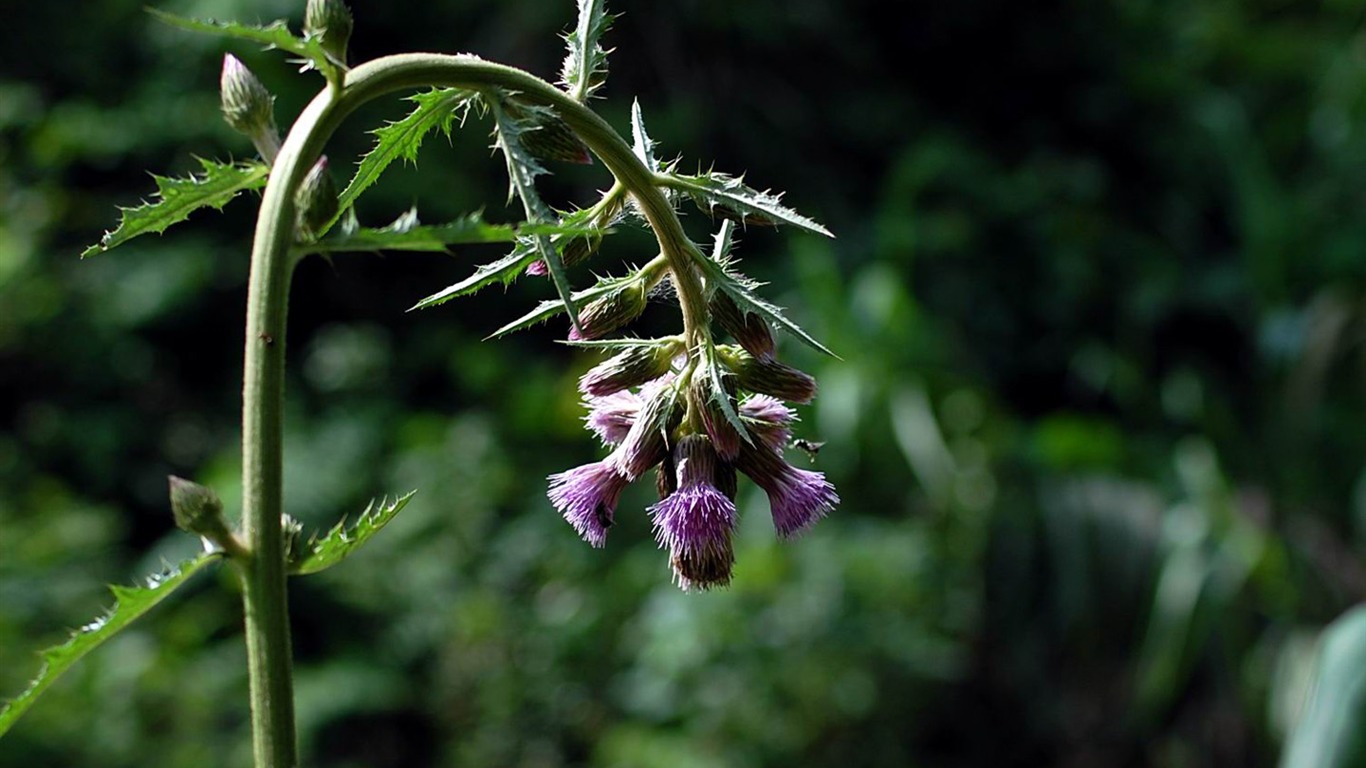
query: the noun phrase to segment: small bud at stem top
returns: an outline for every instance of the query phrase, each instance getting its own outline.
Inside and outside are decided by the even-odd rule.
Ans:
[[[211,488],[174,476],[169,476],[169,488],[172,511],[177,526],[183,530],[203,537],[234,557],[240,556],[245,549],[229,529],[224,519],[222,501]]]
[[[235,130],[251,139],[258,151],[268,164],[272,164],[279,149],[280,143],[273,113],[274,98],[256,76],[240,60],[228,53],[224,58],[220,82],[221,109],[226,122]]]
[[[336,62],[344,67],[347,59],[347,48],[354,24],[351,12],[342,0],[308,0],[305,12],[304,31],[306,35],[316,35],[320,37],[323,48]]]

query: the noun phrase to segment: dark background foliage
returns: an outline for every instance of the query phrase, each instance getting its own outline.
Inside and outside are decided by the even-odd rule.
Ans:
[[[845,358],[831,362],[787,342],[784,355],[822,380],[822,398],[802,414],[801,436],[829,442],[818,458],[845,498],[836,515],[795,545],[774,543],[761,492],[742,488],[739,567],[728,592],[680,595],[649,535],[646,488],[630,490],[606,551],[585,547],[544,501],[544,475],[596,458],[572,386],[592,357],[554,344],[559,324],[493,344],[479,339],[549,292],[538,279],[424,312],[404,313],[414,301],[458,279],[497,249],[461,249],[450,257],[349,255],[302,265],[292,295],[286,496],[291,514],[322,528],[381,494],[420,490],[397,522],[342,568],[293,583],[301,734],[306,765],[985,766],[1273,765],[1299,708],[1318,630],[1366,594],[1362,384],[1366,247],[1366,40],[1356,2],[746,2],[621,2],[603,114],[622,130],[637,95],[662,155],[738,173],[830,226],[838,240],[752,228],[742,236],[744,264],[798,320]],[[212,485],[235,507],[242,316],[253,201],[82,263],[75,256],[152,186],[144,172],[186,173],[197,155],[246,157],[251,148],[218,120],[216,82],[222,52],[233,50],[277,93],[285,123],[319,86],[275,55],[157,25],[134,0],[9,4],[0,31],[0,691],[18,691],[38,666],[34,654],[107,604],[104,582],[129,582],[196,548],[169,520],[164,476],[179,473]],[[241,623],[230,579],[209,576],[73,670],[4,741],[0,766],[244,765],[248,761]],[[573,8],[568,0],[356,2],[355,60],[406,50],[469,51],[553,77]],[[432,223],[483,206],[491,219],[513,220],[484,125],[472,123],[451,145],[429,140],[417,170],[392,170],[360,210],[377,225],[417,203]],[[166,11],[253,21],[302,16],[294,0],[169,0]],[[328,150],[341,169],[369,144],[364,131],[403,113],[397,100],[359,115]],[[546,197],[581,204],[608,182],[600,168],[557,168]],[[653,256],[648,237],[614,237],[593,270]],[[645,322],[672,328],[671,309],[658,305]],[[711,224],[695,212],[684,223],[701,240]]]

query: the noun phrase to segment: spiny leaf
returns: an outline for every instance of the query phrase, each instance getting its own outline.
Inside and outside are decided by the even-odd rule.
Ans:
[[[266,185],[269,168],[261,162],[222,163],[197,157],[203,172],[184,178],[170,178],[153,175],[157,188],[156,199],[134,208],[123,208],[120,223],[115,230],[105,233],[98,244],[90,246],[80,255],[84,258],[107,251],[140,235],[164,232],[168,227],[185,220],[193,211],[206,207],[219,209],[243,191],[260,189]]]
[[[308,252],[378,251],[387,250],[429,252],[444,252],[450,245],[501,242],[511,242],[531,234],[563,233],[565,228],[554,225],[529,225],[521,226],[484,222],[481,213],[472,213],[448,223],[436,225],[422,225],[418,220],[416,209],[411,209],[384,228],[350,227],[344,225],[328,237],[305,247]],[[598,230],[581,230],[586,233],[594,233]]]
[[[601,47],[600,40],[609,28],[614,17],[605,12],[605,0],[579,0],[577,22],[574,31],[566,35],[567,55],[562,66],[561,78],[563,87],[576,101],[584,102],[595,94],[605,81],[607,74],[607,51]]]
[[[709,341],[706,348],[706,354],[705,365],[710,382],[708,389],[710,398],[717,404],[726,419],[746,443],[752,443],[750,436],[734,406],[723,379],[726,374],[723,366],[717,358],[714,344]]]
[[[457,297],[471,294],[496,282],[509,285],[540,257],[532,237],[538,235],[550,235],[551,244],[562,257],[564,252],[582,242],[584,238],[601,238],[606,231],[593,225],[592,211],[582,210],[563,216],[557,225],[523,224],[516,231],[518,245],[511,253],[495,262],[479,266],[472,275],[418,302],[411,310],[422,309],[438,305]]]
[[[665,337],[646,339],[635,338],[631,337],[611,339],[577,340],[560,340],[560,343],[568,346],[603,349],[609,351],[618,351],[631,348],[655,348],[679,344],[682,340],[682,336],[674,335]]]
[[[648,135],[643,123],[643,116],[638,100],[634,100],[632,107],[632,130],[634,142],[634,152],[650,171],[656,171],[659,167],[653,151],[655,144]]]
[[[356,173],[339,198],[340,209],[345,210],[351,206],[363,191],[373,184],[391,163],[401,158],[408,162],[415,163],[420,146],[427,135],[438,128],[449,138],[457,115],[468,109],[475,96],[474,92],[453,88],[433,90],[407,97],[418,106],[406,117],[373,131],[377,139],[375,147],[362,158]]]
[[[307,575],[319,572],[340,562],[361,546],[386,525],[404,508],[417,491],[413,491],[390,502],[385,499],[371,502],[353,525],[348,527],[345,520],[338,523],[321,539],[315,537],[308,543],[302,556],[291,568],[291,572],[298,575]]]
[[[538,253],[533,246],[520,246],[503,258],[491,263],[479,266],[474,273],[465,279],[419,301],[412,309],[423,309],[441,304],[451,299],[473,293],[495,282],[501,282],[505,285],[509,284],[528,266],[539,258]]]
[[[510,95],[500,92],[489,103],[496,122],[496,144],[504,154],[510,181],[510,197],[514,194],[522,201],[527,220],[533,224],[550,222],[554,218],[549,207],[540,198],[534,186],[534,177],[547,173],[523,144],[523,134],[536,128],[528,119],[513,119],[502,104]],[[569,315],[573,327],[581,331],[576,307],[571,300],[571,289],[562,260],[548,236],[537,236],[533,238],[537,253],[545,263],[557,291]],[[536,110],[550,111],[543,107],[535,107]]]
[[[832,232],[816,222],[781,204],[781,195],[756,190],[743,184],[743,179],[716,172],[697,175],[684,175],[666,172],[663,177],[662,185],[688,194],[699,208],[710,215],[718,213],[735,217],[746,223],[775,225],[784,223],[833,238]]]
[[[487,338],[497,338],[519,330],[525,329],[547,320],[565,311],[566,301],[542,301],[534,310],[511,322],[496,331]],[[569,300],[575,311],[589,302],[595,299],[621,289],[638,278],[635,274],[622,277],[602,280],[593,287],[574,293]]]
[[[785,316],[780,308],[764,300],[754,293],[754,289],[758,284],[739,274],[730,272],[721,264],[706,258],[697,259],[708,280],[712,282],[715,288],[723,291],[732,298],[742,311],[754,312],[767,319],[772,323],[786,330],[814,349],[832,357],[839,359],[833,352],[809,335],[796,324]]]
[[[276,48],[301,57],[304,71],[311,69],[320,70],[329,81],[334,81],[346,68],[344,62],[337,61],[325,50],[320,36],[309,36],[299,37],[293,34],[284,20],[278,20],[266,25],[250,25],[214,20],[202,20],[182,17],[149,7],[148,12],[161,21],[188,30],[225,36],[259,43],[269,48]]]
[[[56,679],[83,657],[122,630],[167,597],[196,573],[220,557],[219,552],[206,552],[181,563],[167,572],[149,579],[147,585],[138,587],[110,586],[116,602],[105,614],[75,631],[67,641],[42,652],[43,666],[26,690],[0,709],[0,736],[6,733]]]

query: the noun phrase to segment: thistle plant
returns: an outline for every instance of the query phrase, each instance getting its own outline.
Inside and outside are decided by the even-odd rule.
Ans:
[[[778,537],[794,538],[831,511],[840,499],[822,473],[794,467],[784,459],[797,415],[787,403],[809,404],[817,391],[813,377],[777,359],[776,329],[829,353],[757,292],[761,285],[737,271],[736,226],[784,224],[829,236],[824,228],[736,177],[713,171],[686,175],[679,159],[660,161],[637,102],[632,109],[630,143],[587,105],[605,84],[608,57],[601,40],[613,21],[601,0],[580,0],[558,84],[472,55],[401,54],[350,67],[347,49],[355,24],[342,0],[307,0],[302,35],[282,21],[256,26],[153,14],[171,25],[283,50],[326,83],[280,139],[271,91],[232,54],[224,57],[220,86],[224,120],[249,140],[259,157],[238,163],[200,160],[201,172],[186,178],[158,178],[155,198],[123,212],[120,223],[82,255],[98,255],[147,233],[161,233],[203,207],[219,208],[246,192],[263,190],[252,252],[246,312],[241,521],[233,526],[214,490],[174,477],[169,483],[176,524],[204,540],[204,552],[137,588],[114,587],[115,607],[45,655],[44,667],[30,687],[0,710],[0,736],[62,672],[206,567],[226,561],[242,584],[255,761],[260,768],[293,766],[296,758],[286,579],[332,567],[396,516],[412,495],[372,503],[355,522],[306,539],[282,505],[282,416],[287,300],[292,270],[307,255],[388,250],[442,252],[459,244],[506,242],[508,254],[415,304],[421,310],[523,277],[548,280],[556,295],[493,331],[495,338],[557,318],[567,319],[565,343],[589,348],[607,356],[578,380],[589,428],[609,450],[604,459],[549,476],[547,498],[580,537],[595,548],[605,545],[624,488],[652,473],[659,500],[645,510],[680,588],[700,591],[728,584],[734,575],[738,476],[744,474],[766,493]],[[514,224],[491,223],[477,213],[436,225],[421,223],[415,209],[383,227],[361,225],[355,203],[395,160],[414,161],[424,137],[486,120],[509,177],[509,199],[519,202],[526,219]],[[374,131],[375,143],[340,190],[324,148],[345,117],[373,98],[413,90],[409,115]],[[649,227],[659,250],[641,265],[575,290],[570,273],[596,257],[606,236],[627,225]],[[536,188],[552,163],[598,163],[612,176],[610,187],[587,207],[553,208]],[[676,303],[682,320],[678,333],[656,338],[632,337],[627,330],[654,299]],[[708,249],[695,244],[682,227],[678,206],[695,205],[717,226]]]

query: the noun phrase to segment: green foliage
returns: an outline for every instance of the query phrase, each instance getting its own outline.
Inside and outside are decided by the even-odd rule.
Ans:
[[[496,144],[505,158],[509,180],[509,199],[515,196],[522,202],[528,222],[543,224],[555,221],[551,209],[541,199],[535,187],[535,178],[547,172],[525,146],[524,140],[527,133],[537,131],[541,122],[558,119],[548,107],[522,105],[516,110],[523,117],[515,117],[506,109],[505,102],[511,96],[501,92],[486,101],[494,117]],[[552,244],[549,236],[537,235],[532,238],[538,256],[547,266],[551,278],[574,327],[579,328],[577,308],[571,297],[572,290],[559,252]]]
[[[375,183],[386,168],[399,158],[416,165],[417,155],[423,141],[432,131],[439,130],[449,139],[457,118],[462,124],[477,96],[472,92],[455,88],[435,89],[408,97],[417,106],[404,118],[373,131],[377,140],[375,146],[363,157],[355,174],[339,197],[339,206],[342,211],[350,209],[362,192]]]
[[[184,29],[254,42],[269,48],[278,49],[300,57],[303,71],[318,69],[330,81],[337,81],[346,68],[345,62],[337,59],[326,48],[321,35],[307,35],[300,37],[293,34],[284,20],[278,20],[266,25],[252,25],[214,20],[201,20],[182,17],[149,7],[148,12],[161,21]]]
[[[605,0],[578,0],[578,17],[574,30],[565,36],[567,47],[567,54],[562,66],[561,79],[566,91],[577,101],[584,102],[595,95],[604,83],[607,75],[607,52],[600,46],[600,40],[610,27],[613,17],[606,13]]]
[[[567,306],[572,309],[572,316],[576,316],[578,311],[592,301],[636,287],[640,281],[640,271],[617,278],[602,278],[592,287],[573,293],[567,301],[543,301],[534,309],[493,332],[488,338],[497,338],[532,327],[566,311]],[[644,269],[657,268],[661,262],[652,262]]]
[[[781,195],[753,189],[743,184],[743,177],[734,177],[714,171],[697,175],[685,175],[666,171],[661,174],[660,183],[689,196],[699,209],[709,214],[735,218],[746,224],[771,225],[786,224],[829,237],[834,237],[830,231],[816,222],[781,204]]]
[[[386,499],[371,502],[352,525],[348,526],[343,518],[322,538],[313,537],[304,547],[303,551],[295,556],[290,571],[298,575],[314,574],[336,565],[363,545],[390,522],[408,503],[417,491],[412,491],[390,502]]]
[[[721,290],[733,299],[742,311],[755,313],[790,333],[814,349],[832,357],[838,357],[824,345],[817,341],[784,315],[780,308],[757,295],[754,290],[761,284],[727,268],[727,264],[699,256],[704,274],[716,290]]]
[[[157,199],[134,208],[124,208],[118,228],[106,233],[99,243],[84,249],[82,258],[105,252],[141,235],[164,232],[168,227],[183,221],[194,211],[207,207],[219,210],[243,191],[260,189],[266,185],[269,168],[260,162],[221,163],[199,157],[202,172],[185,178],[170,178],[153,175],[157,188]]]
[[[1280,764],[1281,768],[1348,768],[1366,763],[1366,697],[1366,607],[1357,607],[1340,617],[1324,630],[1310,695],[1298,722],[1288,741]]]
[[[0,736],[4,735],[14,724],[57,679],[79,660],[117,634],[166,598],[198,572],[219,559],[220,553],[205,552],[149,579],[144,587],[110,586],[116,603],[103,615],[75,631],[67,641],[42,652],[43,666],[28,688],[0,709]]]
[[[506,242],[513,242],[533,234],[545,235],[588,234],[597,230],[576,229],[555,225],[522,225],[493,224],[485,221],[481,213],[473,212],[448,223],[433,225],[422,225],[419,221],[414,207],[401,215],[390,224],[381,228],[362,227],[353,219],[346,219],[325,238],[300,247],[309,253],[376,251],[447,252],[452,245]]]
[[[636,155],[646,167],[652,171],[659,170],[659,163],[656,159],[654,153],[655,142],[651,140],[646,131],[643,120],[643,116],[639,101],[635,100],[632,105],[631,117],[632,121],[633,148]]]

